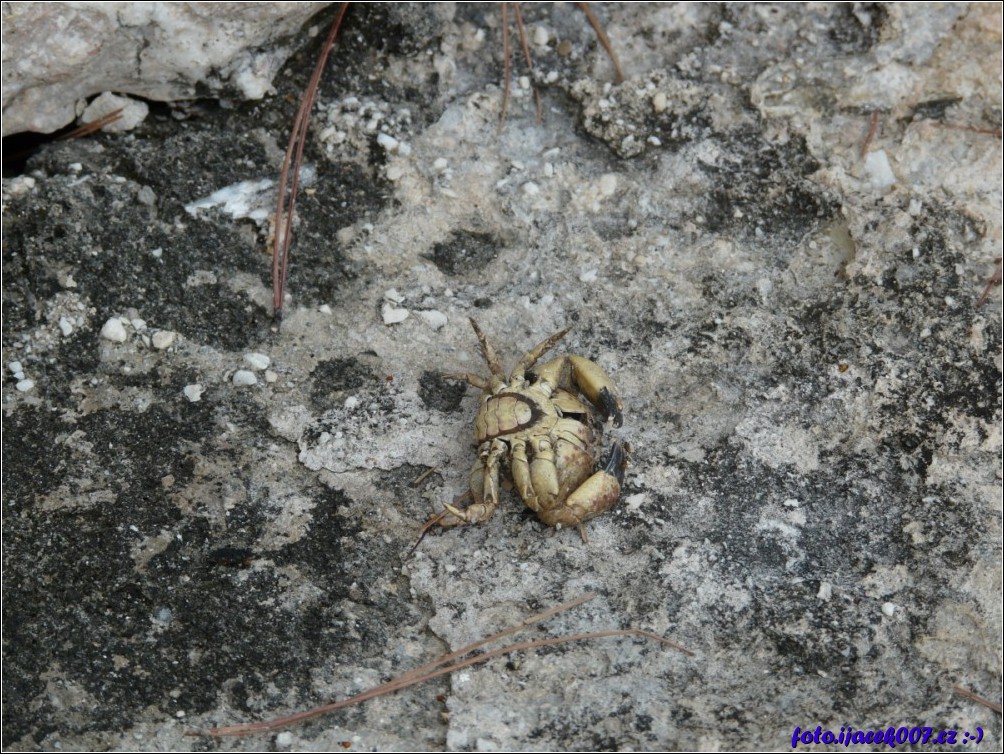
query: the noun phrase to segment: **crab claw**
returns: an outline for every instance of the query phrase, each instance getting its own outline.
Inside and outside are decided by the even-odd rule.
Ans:
[[[630,451],[631,451],[630,445],[624,442],[616,441],[612,447],[606,463],[604,467],[604,471],[615,478],[619,485],[623,485],[624,481],[625,470],[629,464]]]
[[[608,387],[603,387],[600,391],[598,397],[599,406],[608,420],[612,420],[615,427],[621,427],[623,419],[621,408],[621,403]]]
[[[616,428],[622,425],[622,404],[611,379],[598,364],[586,358],[577,356],[560,356],[538,367],[533,371],[539,381],[549,386],[553,390],[565,390],[574,394],[582,393],[595,406],[602,412],[605,420],[612,420]]]

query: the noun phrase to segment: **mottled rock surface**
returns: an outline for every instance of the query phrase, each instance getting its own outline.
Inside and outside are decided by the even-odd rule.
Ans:
[[[2,100],[4,136],[22,131],[53,132],[72,122],[81,112],[80,101],[104,92],[126,93],[161,102],[212,96],[258,99],[270,92],[272,79],[293,50],[288,40],[306,20],[323,8],[327,3],[262,3],[8,2],[3,4]],[[84,112],[84,121],[95,120],[97,114]]]
[[[322,83],[308,148],[309,186],[300,201],[285,317],[272,320],[266,221],[292,116],[323,37],[302,33],[271,98],[151,114],[133,131],[47,145],[30,159],[25,175],[4,179],[4,745],[6,749],[394,749],[515,750],[788,749],[794,730],[926,726],[982,734],[981,751],[1001,746],[999,715],[953,692],[956,685],[1001,701],[1001,291],[975,306],[1001,252],[1001,18],[999,5],[597,5],[628,76],[620,86],[586,22],[571,6],[524,5],[546,119],[537,125],[527,71],[517,62],[509,116],[499,132],[502,66],[495,5],[355,6]],[[476,397],[439,377],[441,371],[484,371],[467,318],[479,320],[510,367],[519,353],[565,325],[574,328],[556,351],[592,357],[614,377],[625,399],[625,426],[609,432],[634,448],[621,505],[589,524],[587,545],[572,530],[547,531],[509,490],[491,522],[429,535],[408,560],[419,526],[467,485]],[[589,592],[597,599],[527,631],[530,638],[633,626],[668,636],[694,651],[693,658],[640,639],[611,639],[524,652],[269,736],[215,741],[183,737],[186,730],[285,714],[368,688],[540,610]]]

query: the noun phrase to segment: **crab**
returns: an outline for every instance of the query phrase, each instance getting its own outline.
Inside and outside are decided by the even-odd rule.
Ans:
[[[575,526],[586,542],[584,523],[610,509],[618,500],[630,449],[624,442],[614,442],[605,465],[597,469],[595,453],[599,445],[602,426],[595,421],[594,408],[608,421],[619,427],[622,422],[622,404],[611,378],[595,362],[580,356],[560,356],[535,367],[536,362],[571,330],[567,327],[546,338],[523,356],[507,378],[494,349],[474,318],[470,320],[491,374],[489,378],[470,373],[443,375],[448,379],[465,382],[484,392],[474,426],[479,455],[470,471],[470,489],[453,503],[472,497],[472,502],[464,509],[448,504],[422,528],[422,535],[433,525],[447,527],[486,522],[494,513],[499,503],[500,473],[506,473],[525,504],[548,526]]]

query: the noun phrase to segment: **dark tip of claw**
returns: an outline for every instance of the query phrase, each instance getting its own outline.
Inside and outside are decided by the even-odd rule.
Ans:
[[[612,419],[613,423],[615,427],[621,427],[623,419],[619,402],[609,388],[605,387],[601,389],[599,397],[602,409],[607,419]]]
[[[629,452],[630,448],[625,443],[618,441],[612,446],[609,457],[604,468],[605,472],[617,479],[619,485],[623,485],[625,471],[628,464]]]

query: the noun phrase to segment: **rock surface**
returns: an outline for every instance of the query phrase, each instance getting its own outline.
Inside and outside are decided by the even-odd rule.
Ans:
[[[1001,19],[999,5],[597,5],[628,76],[619,87],[585,20],[570,6],[524,5],[546,120],[536,125],[529,77],[517,61],[509,115],[500,131],[500,21],[493,5],[370,5],[353,7],[322,84],[307,154],[313,182],[300,199],[285,317],[271,320],[267,216],[293,112],[323,38],[302,34],[272,98],[222,108],[207,100],[182,120],[155,111],[131,133],[49,144],[30,159],[27,175],[4,179],[4,749],[303,749],[604,750],[789,748],[794,730],[908,726],[984,733],[983,751],[1001,746],[999,716],[952,691],[955,685],[1001,701],[1001,291],[975,306],[1001,252]],[[510,367],[521,352],[564,325],[575,328],[555,351],[594,358],[615,378],[627,407],[618,436],[634,448],[621,506],[588,525],[589,540],[545,529],[511,492],[487,524],[430,534],[409,559],[419,526],[468,484],[476,393],[440,378],[441,371],[484,371],[467,318],[479,320]],[[598,598],[526,631],[528,639],[629,626],[650,630],[692,649],[692,658],[643,639],[607,639],[522,652],[271,735],[214,742],[184,737],[185,730],[269,718],[360,691],[587,591]]]
[[[279,44],[328,3],[193,3],[177,2],[135,3],[11,2],[3,4],[3,136],[24,131],[51,133],[72,122],[81,112],[77,102],[103,92],[122,92],[161,102],[223,95],[259,100],[271,91],[271,81],[293,49]],[[93,121],[101,115],[85,111],[83,121]],[[121,130],[124,123],[111,124],[108,130]]]

